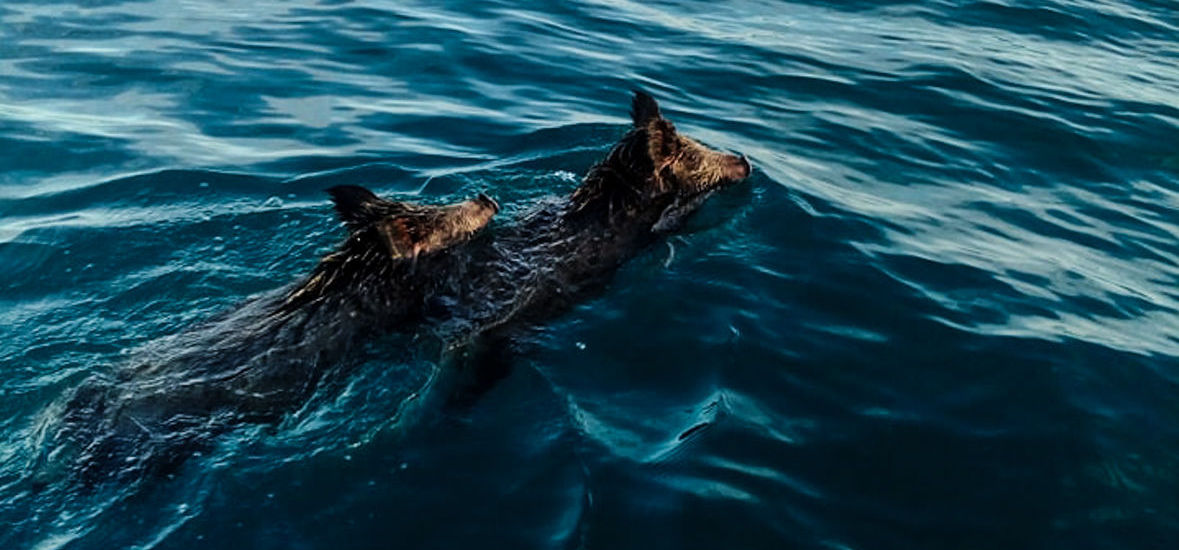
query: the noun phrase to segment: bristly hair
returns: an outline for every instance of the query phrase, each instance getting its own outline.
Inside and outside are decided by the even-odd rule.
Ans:
[[[571,197],[573,213],[604,211],[609,219],[620,213],[629,212],[655,195],[667,191],[671,175],[666,169],[678,160],[680,151],[678,137],[674,125],[663,117],[657,102],[651,95],[634,89],[630,112],[633,127],[611,150],[605,159],[593,167]]]
[[[333,296],[339,296],[390,292],[390,285],[406,284],[404,274],[415,266],[419,255],[444,249],[468,238],[486,224],[500,207],[493,199],[483,194],[472,200],[450,205],[425,205],[393,201],[381,198],[365,188],[357,186],[337,186],[328,190],[340,220],[349,229],[349,237],[338,250],[324,257],[309,276],[288,293],[273,314],[282,315]]]
[[[375,229],[370,227],[353,233],[338,250],[322,258],[310,275],[289,292],[272,314],[279,316],[284,316],[338,294],[340,290],[363,288],[366,279],[386,277],[390,277],[397,264],[380,245]]]
[[[650,157],[647,128],[635,128],[626,134],[611,150],[606,158],[590,169],[584,180],[571,197],[572,209],[575,213],[604,211],[610,216],[631,210],[645,198],[646,188],[654,177],[654,164]]]
[[[383,201],[379,211],[373,208],[372,217],[351,219],[341,211],[341,218],[350,229],[350,235],[340,249],[324,257],[309,277],[290,292],[275,314],[288,313],[321,300],[343,289],[364,290],[368,280],[391,281],[394,270],[401,266],[414,264],[421,249],[421,244],[428,239],[431,232],[437,230],[443,215],[438,207]],[[376,217],[393,212],[398,214],[381,219]]]

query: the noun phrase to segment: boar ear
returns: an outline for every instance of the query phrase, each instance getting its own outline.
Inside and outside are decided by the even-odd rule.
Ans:
[[[454,217],[466,215],[461,212],[464,203],[441,205],[403,205],[399,203],[393,203],[395,207],[402,206],[401,210],[385,217],[375,226],[392,259],[414,259],[423,253],[446,248],[464,240],[466,235],[462,233],[461,222]],[[481,195],[477,200],[489,208],[498,209],[498,204],[485,195]],[[490,219],[483,220],[483,226]]]
[[[631,116],[635,127],[645,127],[652,119],[662,119],[660,110],[658,105],[654,98],[646,93],[638,90],[633,91],[634,96],[632,102]]]
[[[327,190],[331,197],[340,220],[351,232],[369,225],[392,213],[401,210],[399,203],[380,198],[369,190],[363,187],[352,185],[333,186]]]
[[[650,123],[648,130],[648,153],[657,171],[678,152],[680,145],[674,125],[665,119],[660,119]]]
[[[424,234],[426,230],[421,224],[422,220],[416,220],[405,217],[397,217],[386,221],[378,226],[378,230],[384,241],[391,257],[395,259],[408,258],[415,259],[424,246]]]

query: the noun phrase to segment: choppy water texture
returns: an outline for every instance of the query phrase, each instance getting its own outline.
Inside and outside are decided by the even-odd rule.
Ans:
[[[0,510],[1,548],[555,548],[1114,549],[1179,548],[1179,243],[1179,9],[1163,0],[868,2],[559,2],[555,3],[223,0],[5,0],[0,7]],[[747,153],[756,170],[748,185],[711,200],[683,233],[624,266],[606,292],[546,326],[505,379],[469,406],[423,405],[411,421],[397,414],[453,360],[423,342],[376,342],[365,365],[280,426],[237,430],[174,476],[136,488],[110,487],[60,503],[22,483],[39,414],[90,375],[108,371],[133,350],[303,274],[342,236],[321,189],[348,182],[407,199],[447,202],[486,189],[505,205],[499,224],[540,196],[565,192],[625,129],[627,93],[634,86],[653,92],[681,129],[714,146]]]

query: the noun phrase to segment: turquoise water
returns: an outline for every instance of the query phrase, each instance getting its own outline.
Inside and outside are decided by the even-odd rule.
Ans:
[[[1179,547],[1179,223],[1179,10],[1164,0],[869,2],[452,2],[216,0],[6,0],[0,7],[0,407],[0,548],[493,548],[1158,549]],[[507,223],[537,198],[566,192],[626,129],[628,91],[636,86],[653,93],[680,129],[717,148],[744,152],[756,168],[749,182],[712,199],[681,233],[627,264],[602,294],[546,324],[506,377],[468,406],[418,399],[456,359],[411,337],[374,342],[361,367],[276,427],[242,427],[169,478],[75,495],[58,486],[34,493],[23,480],[38,430],[62,395],[165,336],[305,274],[342,236],[322,189],[356,183],[402,199],[445,202],[486,190],[505,206],[495,223]]]

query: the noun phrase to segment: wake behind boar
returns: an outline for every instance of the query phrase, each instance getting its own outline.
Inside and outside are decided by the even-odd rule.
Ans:
[[[32,469],[34,486],[65,478],[89,487],[106,480],[136,481],[148,474],[169,471],[209,444],[212,436],[244,423],[273,423],[300,408],[328,373],[339,375],[349,351],[380,334],[409,327],[422,317],[425,298],[451,274],[459,277],[466,263],[459,248],[489,222],[500,206],[487,196],[448,206],[425,206],[385,200],[358,186],[339,186],[329,190],[339,217],[350,233],[346,241],[319,263],[310,276],[286,291],[264,296],[182,333],[151,343],[111,376],[90,378],[61,404],[44,415],[37,457]]]

